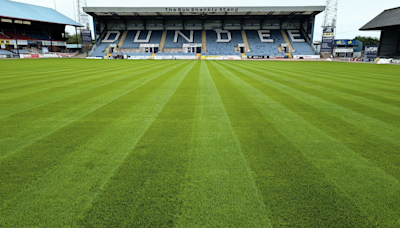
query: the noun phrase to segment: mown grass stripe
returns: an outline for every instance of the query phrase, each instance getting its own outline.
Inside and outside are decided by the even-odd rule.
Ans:
[[[329,75],[333,78],[344,76],[347,78],[352,79],[371,82],[378,82],[378,84],[386,84],[393,83],[397,84],[400,83],[400,79],[398,77],[392,76],[396,70],[396,66],[387,66],[365,65],[367,64],[359,65],[352,63],[337,63],[315,62],[297,62],[293,63],[283,62],[276,62],[269,65],[275,69],[291,69],[295,70],[300,68],[307,73],[311,72],[318,75]],[[355,71],[355,69],[362,66],[368,74],[366,74],[360,71]],[[254,63],[254,65],[261,66],[267,65],[261,62],[259,63]]]
[[[18,75],[14,74],[4,74],[0,75],[0,83],[14,80],[18,80],[19,78],[24,77],[28,79],[37,76],[41,77],[44,75],[40,73],[50,74],[59,72],[63,72],[64,70],[71,69],[71,65],[66,66],[58,61],[57,64],[53,64],[54,66],[48,64],[48,61],[45,61],[33,63],[25,60],[23,64],[19,64]],[[70,64],[75,64],[73,69],[79,70],[88,68],[88,66],[83,65],[81,61],[74,61]],[[9,71],[15,71],[15,65],[11,64],[2,64],[2,69]],[[12,67],[6,67],[10,65]]]
[[[398,90],[398,86],[400,86],[400,83],[396,83],[392,82],[388,83],[384,83],[381,79],[379,84],[379,82],[363,82],[366,81],[358,78],[355,78],[351,75],[345,78],[339,76],[342,75],[349,75],[344,73],[343,74],[337,73],[327,73],[322,75],[322,77],[326,79],[327,80],[337,82],[344,83],[347,85],[352,85],[358,87],[370,89],[374,91],[381,91],[385,93],[400,95],[400,91]],[[318,75],[319,79],[321,76],[316,72],[312,73],[308,73],[309,69],[304,69],[304,73],[310,75]],[[290,72],[298,73],[298,69],[292,68],[288,68],[290,69],[285,69],[285,71]],[[281,69],[280,72],[282,72]]]
[[[372,86],[371,88],[377,88],[381,89],[383,87],[387,88],[395,92],[396,84],[400,84],[400,81],[396,80],[386,79],[382,79],[384,72],[380,72],[380,78],[375,77],[371,78],[365,77],[369,75],[358,72],[351,71],[347,70],[342,70],[343,68],[347,69],[351,69],[354,65],[350,67],[345,63],[338,63],[337,65],[331,66],[327,65],[327,69],[323,70],[322,72],[320,68],[310,67],[306,66],[311,64],[308,63],[304,64],[303,63],[299,63],[295,65],[303,64],[302,71],[306,74],[318,75],[322,76],[347,83],[349,82],[355,85]],[[298,67],[288,66],[284,69],[293,72],[297,72]],[[373,73],[373,72],[380,68],[380,66],[374,66],[369,68],[369,74]],[[393,73],[393,71],[389,71],[386,67],[386,74],[388,75]]]
[[[4,128],[5,131],[0,132],[0,147],[4,148],[0,155],[0,159],[5,157],[23,148],[80,118],[102,106],[105,105],[119,97],[159,76],[180,66],[183,63],[157,71],[153,67],[153,73],[149,74],[145,71],[139,74],[119,80],[105,84],[100,87],[67,98],[38,108],[27,111],[29,113],[24,112],[4,119],[0,119],[0,123]]]
[[[304,104],[307,104],[340,119],[341,123],[347,122],[371,134],[395,144],[400,145],[400,116],[392,115],[367,107],[363,107],[356,103],[346,101],[339,104],[339,107],[336,103],[341,99],[335,96],[330,98],[325,98],[321,92],[316,92],[312,93],[312,89],[302,87],[296,83],[290,83],[284,80],[280,80],[280,76],[272,72],[255,72],[250,69],[245,70],[231,65],[225,65],[241,74],[252,77],[259,82],[263,83],[271,88],[294,97]],[[361,114],[346,108],[347,107],[358,108],[357,111],[365,112]],[[391,120],[387,120],[384,118],[392,118]],[[379,117],[379,119],[373,118],[375,117]],[[329,102],[324,100],[329,99]]]
[[[362,112],[358,110],[365,108],[366,109],[372,109],[373,113],[367,112],[375,118],[379,118],[376,113],[382,113],[382,115],[386,115],[387,112],[390,115],[387,117],[379,119],[384,122],[389,121],[396,118],[390,118],[391,115],[400,115],[400,108],[372,100],[362,97],[342,92],[332,89],[320,86],[291,76],[292,74],[284,73],[273,73],[269,70],[267,71],[249,66],[235,65],[244,69],[251,72],[261,73],[261,76],[265,74],[271,75],[272,74],[280,80],[284,80],[294,85],[297,85],[301,88],[308,88],[303,91],[308,91],[311,93],[321,93],[320,97],[329,101],[334,102],[339,99],[338,103],[343,103],[345,99],[349,101],[356,106],[354,108],[353,106],[345,107],[361,113]]]
[[[277,68],[275,67],[267,69],[274,71],[278,73],[285,74],[285,73],[298,74],[301,72],[307,74],[308,78],[313,79],[317,79],[325,81],[328,83],[332,83],[332,82],[337,84],[342,85],[353,87],[362,91],[370,91],[377,94],[382,93],[390,97],[397,97],[395,96],[400,94],[396,87],[396,83],[400,85],[400,83],[390,82],[385,85],[379,85],[379,83],[374,82],[364,83],[362,79],[354,78],[352,74],[346,73],[341,74],[349,77],[343,79],[337,76],[340,74],[335,72],[337,68],[330,68],[330,72],[320,72],[316,71],[314,72],[310,71],[307,67],[302,66],[297,68],[291,67]],[[261,65],[259,68],[263,68]],[[387,73],[393,73],[392,71]]]
[[[58,77],[54,78],[49,76],[42,80],[36,82],[30,83],[13,83],[12,86],[6,88],[0,89],[0,91],[3,95],[1,99],[8,98],[10,97],[4,96],[10,94],[14,96],[28,95],[34,93],[45,91],[52,88],[57,87],[61,85],[64,85],[95,78],[97,74],[101,73],[110,68],[103,68],[105,69],[100,68],[95,70],[88,70],[88,72],[84,72],[74,73],[68,72],[63,74],[63,77]],[[113,73],[121,73],[131,71],[132,69],[129,65],[115,70],[117,71]]]
[[[368,221],[353,204],[349,203],[345,195],[333,186],[318,169],[311,164],[307,157],[302,154],[279,130],[249,99],[242,91],[239,84],[234,84],[229,80],[233,77],[220,68],[216,68],[213,64],[209,64],[215,82],[220,94],[226,110],[236,134],[240,142],[246,158],[252,169],[258,188],[263,195],[270,219],[274,227],[328,227],[332,224],[345,224],[351,227],[360,224],[368,225]],[[335,198],[335,205],[330,201]]]
[[[235,69],[229,68],[225,68],[238,76],[245,81],[298,115],[305,120],[332,137],[338,140],[352,150],[367,159],[372,163],[376,164],[384,170],[398,179],[400,179],[400,168],[397,161],[400,161],[400,154],[396,151],[400,151],[400,129],[385,124],[358,114],[308,95],[283,85],[278,84],[271,80],[265,80],[261,76],[255,75],[249,72],[244,72],[239,68]]]
[[[309,77],[305,77],[301,74],[301,70],[296,72],[297,73],[293,73],[293,76],[296,75],[306,81],[311,83],[329,88],[337,90],[343,92],[363,97],[398,107],[400,107],[400,100],[398,95],[396,94],[366,88],[366,87],[350,85],[347,83],[335,81],[334,79],[327,79],[322,75],[316,75],[313,78],[311,73]],[[279,69],[278,73],[286,73]],[[268,69],[263,69],[266,70]]]
[[[66,158],[44,176],[19,195],[1,211],[2,217],[10,227],[36,225],[44,222],[50,227],[79,227],[78,223],[85,211],[103,190],[105,185],[137,143],[174,93],[187,73],[193,67],[194,61],[175,74],[159,87],[155,84],[143,90],[127,102],[126,108],[129,110],[121,117],[117,119],[109,126],[103,129],[91,140],[84,144],[80,145],[78,149]],[[150,89],[152,94],[147,94]]]
[[[148,72],[172,65],[170,62],[169,64],[152,67],[138,68],[130,72],[126,71],[126,73],[122,74],[118,71],[108,72],[104,72],[97,76],[84,81],[80,81],[70,84],[65,84],[61,86],[48,89],[34,94],[12,98],[0,103],[2,105],[2,109],[0,112],[0,119],[12,116],[22,112],[26,112],[53,102],[55,106],[65,99],[82,94],[83,97],[86,92],[94,89],[98,89],[108,84],[140,74]],[[50,92],[53,96],[48,96]]]
[[[187,168],[188,152],[192,134],[198,87],[199,61],[195,67],[189,72],[169,101],[130,154],[108,184],[103,193],[87,213],[87,217],[82,220],[82,224],[87,227],[173,227],[179,203],[178,199],[180,186]]]
[[[0,80],[0,88],[4,88],[8,86],[5,85],[11,85],[16,84],[20,85],[24,84],[28,84],[44,78],[48,78],[50,74],[53,79],[64,77],[67,75],[74,75],[79,72],[80,74],[90,72],[94,69],[98,70],[105,70],[110,68],[110,66],[101,65],[97,65],[93,68],[89,67],[90,66],[78,67],[83,65],[81,61],[77,66],[65,68],[61,67],[61,69],[50,71],[46,70],[46,65],[36,65],[35,69],[31,69],[24,73],[19,69],[18,74],[14,74],[7,80]],[[19,66],[24,69],[27,66]],[[38,68],[43,68],[39,71]]]
[[[114,122],[129,111],[127,105],[141,93],[143,99],[145,95],[149,95],[170,78],[174,76],[179,70],[175,69],[153,79],[149,82],[138,88],[130,91],[115,98],[105,105],[100,106],[93,110],[88,114],[81,118],[26,147],[17,153],[14,153],[0,160],[0,181],[3,185],[0,189],[0,197],[1,205],[12,199],[12,197],[59,164],[65,158],[77,150],[81,145],[94,138],[96,134]]]
[[[269,97],[246,82],[240,79],[237,75],[228,72],[225,73],[230,82],[237,86],[260,111],[269,118],[278,129],[299,148],[302,153],[307,157],[310,162],[322,172],[328,181],[332,183],[339,189],[351,200],[350,204],[355,204],[359,209],[370,221],[369,225],[358,225],[355,227],[366,227],[370,226],[393,227],[400,224],[398,216],[400,209],[400,181],[377,166],[362,157],[309,123],[272,98],[276,98],[277,95]],[[217,68],[224,70],[221,66],[217,65]]]
[[[182,205],[176,226],[181,227],[271,227],[267,216],[265,206],[252,178],[250,170],[241,150],[229,121],[218,93],[208,70],[206,63],[202,61],[200,72],[200,87],[197,100],[196,119],[193,134],[193,141],[190,150],[188,169],[180,198]]]
[[[15,82],[5,83],[1,86],[0,91],[2,93],[12,93],[10,92],[16,93],[22,90],[23,91],[27,89],[33,89],[48,88],[48,87],[61,84],[78,79],[88,77],[86,76],[93,77],[97,73],[102,72],[109,68],[105,67],[101,67],[100,69],[87,69],[86,71],[76,72],[70,71],[64,72],[54,77],[51,75],[47,75],[36,80],[24,80],[21,82],[17,81]],[[124,67],[127,68],[129,67]]]

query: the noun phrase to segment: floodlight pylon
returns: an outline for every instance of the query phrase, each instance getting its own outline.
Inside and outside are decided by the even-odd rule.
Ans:
[[[76,0],[76,7],[77,19],[79,23],[85,26],[86,27],[81,29],[89,29],[90,25],[89,24],[89,15],[87,14],[83,11],[83,7],[86,7],[87,5],[87,0]]]

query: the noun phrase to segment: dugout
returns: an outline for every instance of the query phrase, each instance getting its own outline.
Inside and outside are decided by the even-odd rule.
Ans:
[[[377,30],[381,30],[381,34],[379,47],[378,54],[379,57],[393,57],[400,58],[400,7],[386,10],[380,14],[361,28],[360,30],[363,31]]]

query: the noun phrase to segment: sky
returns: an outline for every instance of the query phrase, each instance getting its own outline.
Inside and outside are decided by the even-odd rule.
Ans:
[[[349,1],[339,0],[336,39],[352,39],[358,35],[365,36],[380,37],[380,31],[359,31],[360,28],[379,14],[386,9],[394,8],[400,6],[399,0],[353,0]],[[250,1],[238,0],[211,0],[193,1],[171,0],[146,0],[142,1],[122,0],[87,0],[87,6],[114,7],[186,7],[199,6],[197,7],[207,6],[211,7],[216,6],[296,6],[326,5],[326,0],[255,0]],[[52,8],[56,6],[56,10],[65,15],[75,20],[74,0],[15,0],[13,1],[37,5]],[[324,13],[317,15],[314,36],[314,40],[321,40],[322,32],[322,26]],[[71,33],[75,33],[74,28],[68,26],[67,31]]]

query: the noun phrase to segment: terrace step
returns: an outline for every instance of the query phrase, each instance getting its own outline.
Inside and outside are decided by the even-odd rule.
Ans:
[[[163,32],[160,43],[159,47],[159,51],[162,52],[164,47],[167,34],[167,31],[163,31]]]
[[[240,31],[242,32],[242,38],[245,45],[245,50],[246,48],[245,52],[251,52],[251,51],[248,41],[247,36],[245,30]]]
[[[119,50],[119,49],[122,45],[128,33],[128,31],[125,31],[122,36],[117,46],[118,50]]]
[[[285,41],[287,44],[289,48],[289,52],[292,52],[294,49],[285,31],[283,30],[281,30],[282,35],[285,40]]]
[[[207,44],[206,40],[207,34],[205,30],[203,30],[202,33],[202,52],[205,53],[207,52]]]

